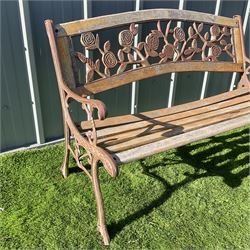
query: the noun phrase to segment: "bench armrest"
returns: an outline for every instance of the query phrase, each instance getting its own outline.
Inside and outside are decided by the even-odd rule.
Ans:
[[[64,107],[64,112],[66,123],[70,130],[71,134],[75,140],[75,145],[76,147],[74,151],[69,144],[68,146],[72,153],[74,157],[82,167],[82,168],[86,170],[84,166],[80,164],[79,146],[83,147],[87,151],[89,158],[90,163],[94,159],[103,163],[104,167],[111,176],[113,177],[117,176],[118,172],[117,168],[116,163],[110,154],[101,148],[97,144],[97,137],[95,123],[93,117],[93,110],[97,108],[99,120],[105,119],[106,113],[106,108],[104,103],[100,100],[88,99],[77,94],[67,87],[66,83],[60,84],[60,85],[60,86],[64,92],[62,100],[65,100]],[[82,108],[87,114],[92,124],[91,129],[86,132],[87,133],[82,134],[78,129],[72,119],[68,109],[68,103],[72,99],[82,104]]]
[[[86,110],[87,113],[89,118],[93,117],[92,116],[92,113],[94,109],[97,109],[98,113],[98,116],[99,120],[102,120],[106,118],[106,108],[105,104],[101,101],[96,99],[88,99],[79,95],[74,92],[69,88],[68,88],[66,83],[64,83],[62,87],[63,89],[66,93],[66,98],[67,100],[72,99],[82,104],[83,109]]]

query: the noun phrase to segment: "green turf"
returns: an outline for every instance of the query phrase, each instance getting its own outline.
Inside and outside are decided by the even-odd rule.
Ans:
[[[146,249],[249,249],[249,214],[249,141],[249,135],[248,128],[244,127],[227,133],[147,158],[143,161],[139,161],[124,165],[120,167],[120,175],[113,180],[101,167],[100,174],[106,209],[108,226],[111,237],[111,247],[102,246],[100,237],[96,230],[96,215],[95,204],[90,182],[84,174],[79,172],[71,159],[71,174],[67,179],[63,179],[60,174],[59,169],[63,156],[63,144],[38,149],[8,154],[1,156],[1,228],[0,249],[7,249]]]

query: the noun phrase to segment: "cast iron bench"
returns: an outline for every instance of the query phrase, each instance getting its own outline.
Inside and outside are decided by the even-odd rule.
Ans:
[[[106,246],[110,241],[106,226],[103,200],[99,184],[97,163],[101,161],[108,173],[114,178],[118,173],[118,165],[136,160],[202,139],[248,124],[250,116],[249,97],[249,81],[250,61],[245,54],[241,16],[230,18],[203,13],[170,9],[155,9],[104,16],[54,25],[52,20],[46,20],[45,23],[50,45],[58,83],[64,119],[65,147],[65,155],[61,170],[64,177],[68,176],[68,161],[70,152],[77,164],[86,174],[92,182],[97,205],[98,227]],[[95,94],[139,80],[172,72],[187,72],[189,71],[238,72],[242,73],[237,89],[232,91],[182,105],[137,114],[106,118],[106,109],[104,103],[93,98]],[[79,123],[73,121],[69,108],[71,100],[80,103],[82,108],[87,115],[86,120]],[[142,26],[148,25],[150,21],[153,28],[148,34],[145,39],[141,38],[139,43],[135,43],[135,38]],[[114,29],[112,41],[102,41],[101,33],[107,29]],[[79,71],[79,64],[85,67],[85,83],[80,84]],[[85,54],[74,49],[75,40],[85,48]],[[85,167],[82,161],[85,157],[91,166],[90,171]],[[95,118],[96,110],[99,120]]]

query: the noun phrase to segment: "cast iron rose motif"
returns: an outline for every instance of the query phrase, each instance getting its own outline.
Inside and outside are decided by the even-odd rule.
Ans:
[[[122,30],[118,35],[119,48],[117,54],[112,51],[110,41],[107,41],[100,47],[99,35],[91,32],[85,32],[81,34],[80,43],[88,50],[96,50],[100,54],[99,58],[95,61],[91,58],[86,57],[83,53],[77,52],[73,55],[86,65],[86,81],[87,83],[93,80],[93,77],[98,75],[102,78],[106,78],[114,74],[119,75],[127,69],[133,69],[127,65],[135,65],[138,67],[146,67],[155,64],[161,64],[170,61],[174,62],[181,61],[190,61],[195,56],[196,60],[205,61],[217,61],[222,53],[227,54],[231,60],[235,60],[235,56],[230,37],[232,33],[232,29],[225,26],[220,26],[216,24],[212,25],[194,22],[187,28],[187,35],[182,28],[178,26],[172,27],[172,20],[166,21],[165,26],[159,19],[156,26],[146,37],[144,41],[140,41],[136,46],[134,39],[138,32],[138,26],[134,23],[130,24],[129,28]],[[209,30],[204,29],[205,25],[209,25]],[[149,58],[156,58],[150,62]]]
[[[88,49],[95,49],[96,47],[96,39],[93,33],[91,32],[86,32],[81,35],[81,39],[80,40],[82,45]]]
[[[113,52],[109,51],[107,51],[107,52],[103,54],[102,59],[103,63],[105,66],[106,67],[110,69],[110,68],[114,68],[117,64],[117,60]]]
[[[119,44],[124,47],[128,47],[133,45],[134,39],[134,38],[137,34],[138,32],[138,28],[134,26],[136,25],[133,23],[132,23],[129,28],[129,30],[124,30],[119,33],[118,38]]]
[[[122,46],[131,46],[133,42],[134,36],[131,31],[127,30],[124,30],[119,33],[119,36],[118,41],[119,39],[119,44]]]

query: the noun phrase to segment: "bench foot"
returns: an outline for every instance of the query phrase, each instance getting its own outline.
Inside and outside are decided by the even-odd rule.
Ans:
[[[104,245],[108,245],[110,244],[110,240],[106,224],[104,207],[102,194],[101,192],[99,180],[98,175],[98,171],[97,162],[99,162],[95,159],[92,159],[91,170],[92,176],[92,180],[93,186],[96,202],[97,207],[98,225],[97,223],[98,230],[100,233],[103,239]]]
[[[64,178],[67,178],[69,174],[68,164],[69,158],[69,151],[67,150],[65,150],[65,154],[63,163],[60,169],[62,174]]]
[[[100,233],[103,239],[104,246],[105,245],[110,245],[110,240],[109,235],[105,224],[105,227],[102,227],[98,225],[98,230]]]

